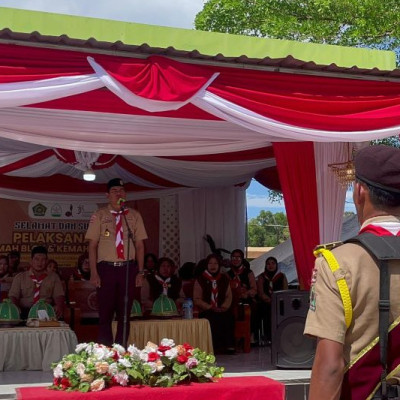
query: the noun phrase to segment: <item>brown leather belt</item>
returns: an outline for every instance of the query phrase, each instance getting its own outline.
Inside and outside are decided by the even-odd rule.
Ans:
[[[135,260],[130,260],[128,261],[121,261],[113,262],[101,261],[100,264],[101,264],[113,267],[123,267],[128,265],[129,262],[129,265],[135,265]]]

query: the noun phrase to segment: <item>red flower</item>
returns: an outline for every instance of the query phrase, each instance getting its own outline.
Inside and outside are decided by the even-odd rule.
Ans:
[[[61,378],[54,378],[53,381],[53,385],[58,386],[60,383]]]
[[[171,347],[169,346],[164,346],[160,345],[158,348],[159,351],[163,353],[166,352],[166,351],[171,349]]]
[[[177,358],[178,363],[179,363],[183,364],[187,362],[188,358],[186,355],[179,355]]]
[[[116,351],[114,351],[114,353],[112,357],[115,361],[118,361],[119,357],[118,352]]]
[[[193,350],[193,348],[190,344],[186,343],[185,342],[182,346],[184,347],[186,351]]]
[[[65,389],[71,386],[70,382],[68,378],[62,378],[60,383],[63,389]]]
[[[157,352],[152,352],[148,354],[148,362],[154,362],[160,358]]]

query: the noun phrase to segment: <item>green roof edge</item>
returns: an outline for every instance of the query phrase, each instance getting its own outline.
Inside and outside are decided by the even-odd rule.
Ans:
[[[226,57],[237,57],[244,55],[250,58],[284,58],[290,56],[303,61],[324,65],[329,65],[333,63],[340,67],[377,68],[381,70],[392,70],[396,68],[395,52],[387,51],[299,42],[286,40],[269,39],[168,27],[93,18],[59,14],[0,7],[0,29],[8,28],[14,32],[27,33],[38,32],[42,35],[57,36],[66,35],[71,38],[85,40],[90,38],[111,43],[118,41],[131,45],[140,45],[145,43],[152,47],[173,47],[178,50],[192,51],[197,50],[202,54],[213,56],[219,53]]]

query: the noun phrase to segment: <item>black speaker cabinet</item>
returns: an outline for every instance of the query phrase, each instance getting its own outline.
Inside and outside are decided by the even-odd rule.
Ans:
[[[303,335],[304,327],[309,305],[309,292],[305,291],[291,290],[278,291],[273,294],[271,306],[271,356],[272,364],[278,368],[291,369],[308,369],[312,367],[315,353],[316,340],[310,338]]]

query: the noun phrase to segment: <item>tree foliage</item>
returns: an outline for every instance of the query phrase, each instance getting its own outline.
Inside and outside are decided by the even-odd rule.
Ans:
[[[261,210],[257,217],[250,219],[248,223],[248,245],[256,247],[273,247],[287,240],[290,236],[288,226],[286,214],[282,212],[274,213],[270,211]]]
[[[201,30],[212,31],[235,34],[310,42],[354,46],[362,46],[389,49],[394,49],[400,46],[400,2],[396,0],[280,0],[208,0],[205,4],[203,10],[198,13],[195,19],[195,28]]]

